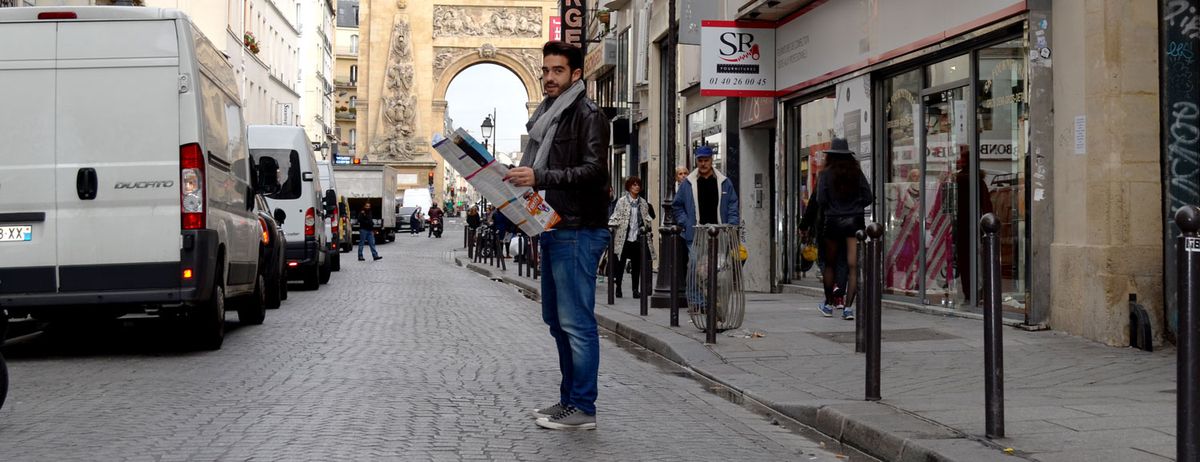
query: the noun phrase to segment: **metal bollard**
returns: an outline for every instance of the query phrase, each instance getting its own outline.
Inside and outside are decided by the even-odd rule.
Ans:
[[[1177,239],[1178,302],[1177,403],[1177,461],[1200,461],[1200,389],[1197,385],[1200,381],[1200,338],[1195,334],[1200,327],[1200,233],[1200,208],[1191,205],[1180,208],[1175,215],[1175,222],[1183,234]]]
[[[465,224],[464,225],[464,248],[468,248],[469,239],[469,237],[468,239],[470,227]],[[469,249],[468,252],[469,254]]]
[[[867,266],[864,270],[866,274],[865,292],[860,306],[865,332],[864,344],[866,356],[866,389],[865,398],[868,402],[881,400],[881,342],[882,307],[883,241],[883,226],[877,223],[870,223],[866,229],[867,242],[864,251]]]
[[[677,244],[678,230],[678,226],[664,226],[659,229],[661,238],[666,245],[663,246],[664,254],[660,260],[660,278],[664,277],[661,273],[664,269],[670,269],[667,271],[668,285],[668,291],[670,314],[670,327],[679,327],[678,298],[678,285],[677,272],[673,270],[678,263],[676,259],[676,251],[675,247]]]
[[[504,253],[507,247],[507,242],[498,235],[496,241],[496,251],[497,265],[502,271],[506,271],[505,253]]]
[[[615,246],[615,227],[610,227],[610,238],[607,253],[607,301],[609,305],[615,304],[615,284],[614,280],[617,273],[615,269],[616,265]]]
[[[858,293],[865,293],[870,282],[870,275],[868,270],[871,266],[869,260],[871,256],[870,252],[866,250],[866,234],[865,230],[858,230],[856,234],[858,245],[858,249],[863,250],[864,258],[859,261],[859,268],[863,275],[858,286]],[[859,315],[855,317],[855,353],[865,353],[864,333],[865,325],[865,317],[867,316],[866,297],[859,297],[855,293],[854,298],[864,299],[859,304]],[[858,274],[852,274],[847,277],[858,277]]]
[[[639,239],[640,250],[641,254],[640,263],[639,283],[641,288],[640,297],[640,316],[647,316],[649,307],[649,294],[652,290],[651,278],[652,274],[651,261],[649,255],[650,251],[649,236],[652,231],[652,227],[648,225],[643,225],[640,230]]]
[[[988,438],[1004,438],[1004,405],[1003,372],[1001,281],[998,232],[1000,224],[994,214],[988,213],[980,219],[981,237],[980,254],[983,290],[985,393],[985,433]]]
[[[716,344],[716,326],[717,319],[716,310],[718,290],[717,277],[717,263],[718,259],[717,238],[719,231],[715,228],[710,228],[708,232],[709,246],[707,259],[708,265],[708,282],[707,299],[705,304],[706,314],[706,343],[711,344]]]

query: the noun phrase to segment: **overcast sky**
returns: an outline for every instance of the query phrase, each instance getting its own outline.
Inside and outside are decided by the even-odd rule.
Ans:
[[[496,139],[492,140],[491,146],[498,144],[499,152],[512,152],[520,150],[520,136],[526,133],[524,126],[528,119],[526,107],[528,97],[524,86],[516,75],[502,66],[491,64],[478,64],[465,69],[454,78],[447,91],[448,111],[455,127],[463,128],[482,141],[480,126],[486,117],[496,110],[497,117]]]

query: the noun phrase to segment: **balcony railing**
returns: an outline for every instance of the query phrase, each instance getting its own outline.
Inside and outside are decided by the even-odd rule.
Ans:
[[[334,84],[336,87],[347,88],[356,88],[356,82],[351,81],[347,78],[348,79],[342,79],[334,78]]]
[[[356,120],[356,113],[350,112],[337,112],[334,117],[338,120],[346,120],[351,121]]]
[[[359,54],[359,50],[357,47],[345,46],[336,46],[335,49],[337,55],[346,56],[356,56]]]

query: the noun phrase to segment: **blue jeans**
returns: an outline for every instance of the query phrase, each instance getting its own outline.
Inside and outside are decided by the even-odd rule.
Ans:
[[[560,389],[560,402],[577,408],[588,414],[595,414],[599,360],[599,340],[597,324],[594,313],[597,269],[600,258],[607,248],[610,232],[604,228],[549,230],[540,236],[542,255],[542,271],[541,291],[543,319],[549,326],[557,347],[562,378]]]
[[[378,254],[376,250],[375,237],[372,230],[364,230],[360,229],[360,238],[358,248],[358,256],[360,259],[364,258],[363,247],[364,243],[368,244],[373,257],[378,257]]]

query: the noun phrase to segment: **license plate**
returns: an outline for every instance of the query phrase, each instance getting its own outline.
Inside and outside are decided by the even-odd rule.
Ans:
[[[31,241],[33,237],[32,226],[19,225],[17,226],[0,226],[0,242]]]

